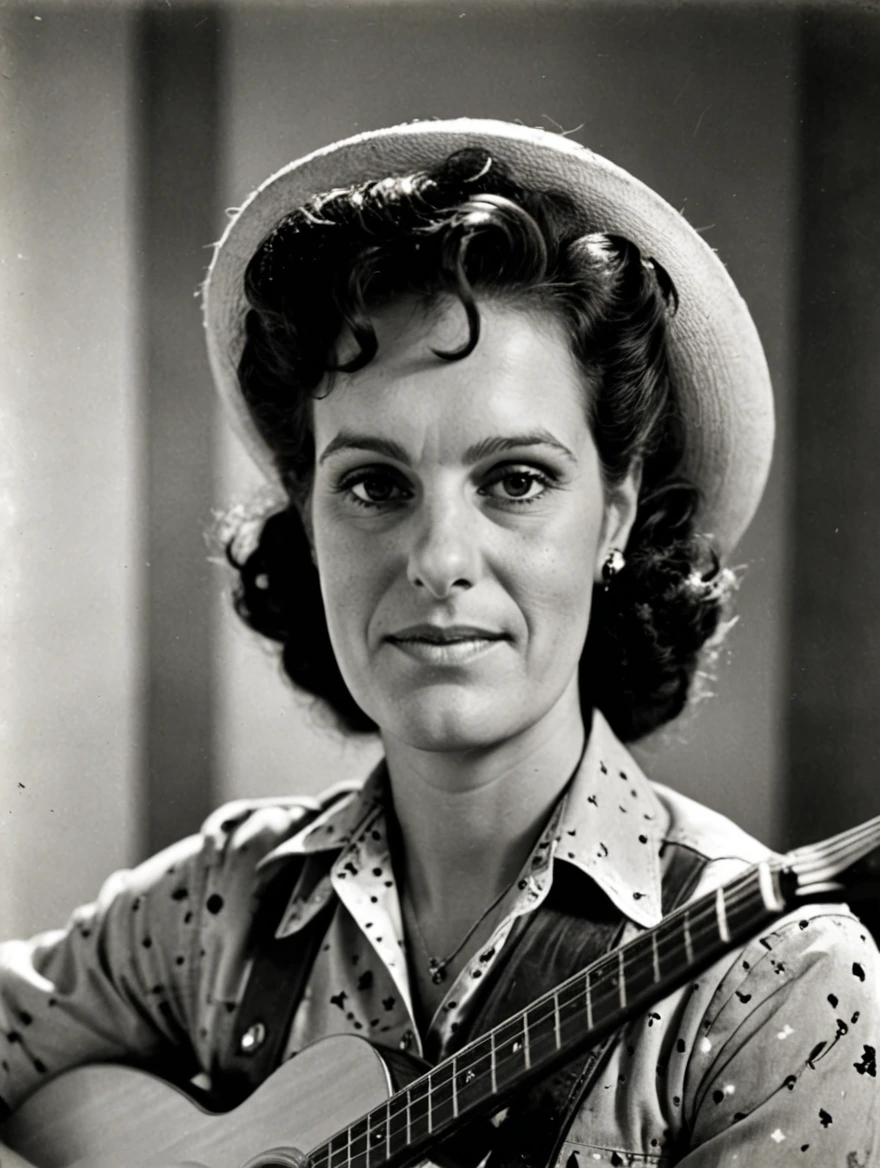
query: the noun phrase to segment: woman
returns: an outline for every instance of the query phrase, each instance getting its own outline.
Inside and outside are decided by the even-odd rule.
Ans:
[[[379,731],[386,757],[363,785],[327,793],[318,804],[290,797],[224,807],[196,836],[111,881],[66,930],[5,948],[0,971],[6,1036],[0,1092],[12,1108],[48,1075],[85,1060],[136,1059],[178,1078],[207,1073],[215,1100],[236,1101],[286,1057],[329,1034],[352,1034],[439,1060],[596,957],[769,853],[726,820],[643,777],[624,745],[674,718],[684,707],[699,661],[717,642],[734,582],[723,562],[756,508],[769,461],[773,418],[764,359],[750,319],[719,261],[675,212],[630,176],[562,138],[504,123],[417,123],[336,144],[274,175],[239,212],[219,245],[206,288],[206,327],[216,382],[253,453],[286,493],[284,507],[241,528],[229,546],[240,580],[236,607],[253,628],[279,642],[291,681],[324,701],[351,732]],[[498,1124],[495,1163],[868,1164],[876,1153],[879,955],[855,918],[834,904],[791,914],[664,997],[586,1059],[526,1093]]]

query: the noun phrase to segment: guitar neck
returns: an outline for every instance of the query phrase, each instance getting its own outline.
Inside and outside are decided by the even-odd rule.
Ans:
[[[767,863],[747,871],[732,883],[667,916],[661,923],[586,968],[444,1061],[310,1154],[313,1168],[375,1168],[406,1163],[451,1134],[462,1122],[500,1107],[511,1093],[548,1073],[594,1043],[693,973],[783,910],[776,871]]]
[[[792,899],[839,888],[832,880],[880,845],[880,817],[828,841],[756,864],[720,888],[669,914],[657,925],[597,961],[442,1062],[310,1153],[312,1168],[392,1168],[410,1162],[444,1140],[468,1120],[497,1110],[513,1092],[542,1078],[597,1042],[733,947],[746,941],[765,924],[787,910]]]

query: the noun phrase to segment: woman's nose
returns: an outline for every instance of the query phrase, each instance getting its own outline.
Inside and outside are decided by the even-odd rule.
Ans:
[[[412,544],[409,550],[407,575],[412,586],[427,589],[436,599],[445,599],[457,588],[464,589],[472,587],[477,580],[479,557],[472,516],[467,515],[467,508],[461,500],[448,499],[425,503],[412,528]]]

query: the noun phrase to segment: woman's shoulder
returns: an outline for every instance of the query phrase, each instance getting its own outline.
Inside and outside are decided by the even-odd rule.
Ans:
[[[295,795],[237,799],[222,805],[208,816],[200,830],[202,847],[220,861],[247,854],[251,863],[258,863],[270,856],[275,849],[289,842],[327,813],[339,810],[357,798],[363,786],[363,780],[343,780],[314,795]]]
[[[784,1131],[790,1140],[813,1121],[822,1132],[822,1115],[837,1123],[855,1125],[859,1116],[874,1108],[875,1038],[880,1020],[880,954],[871,933],[845,903],[805,903],[756,929],[752,937],[722,956],[675,995],[676,1006],[656,1011],[678,1021],[669,1047],[684,1054],[680,1076],[671,1075],[665,1088],[682,1101],[682,1114],[694,1144],[721,1138],[732,1123],[741,1123],[744,1137],[749,1124],[763,1140]],[[659,783],[651,784],[669,819],[663,832],[665,858],[685,848],[704,862],[689,900],[711,892],[750,865],[773,857],[776,853],[721,814]],[[808,1132],[797,1137],[797,1146],[816,1142]]]
[[[870,932],[845,903],[804,903],[766,924],[740,949],[721,959],[715,968],[717,988],[709,1014],[733,1003],[756,1002],[777,992],[790,978],[798,980],[804,992],[824,1001],[823,978],[843,970],[867,992],[876,1015],[880,993],[880,955]],[[683,848],[697,855],[703,862],[687,900],[694,900],[718,888],[749,866],[778,855],[725,816],[661,784],[651,784],[669,816],[663,836],[665,847],[664,865],[670,866],[670,855]]]
[[[734,867],[743,867],[769,858],[775,854],[768,846],[744,830],[726,816],[659,782],[651,781],[651,786],[666,814],[662,841],[667,845],[677,845],[695,852],[713,865],[727,862]]]
[[[651,783],[668,816],[667,824],[663,833],[663,862],[665,871],[671,870],[675,853],[685,849],[697,859],[697,877],[689,886],[688,900],[693,901],[733,879],[747,867],[780,855],[725,816],[659,783]],[[750,943],[767,949],[769,937],[777,945],[783,942],[790,949],[798,949],[820,937],[819,949],[827,957],[841,962],[850,950],[862,952],[866,942],[871,950],[870,960],[875,961],[876,952],[869,931],[844,902],[812,903],[804,902],[769,925]],[[807,920],[811,923],[809,937],[802,936]]]

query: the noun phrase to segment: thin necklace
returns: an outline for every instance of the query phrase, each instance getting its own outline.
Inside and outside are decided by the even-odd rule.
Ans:
[[[519,872],[488,906],[473,923],[456,947],[444,958],[432,956],[423,936],[408,890],[404,889],[417,939],[424,954],[428,959],[428,969],[433,983],[437,985],[442,984],[447,978],[447,968],[468,942],[478,927],[501,902],[519,878]]]

